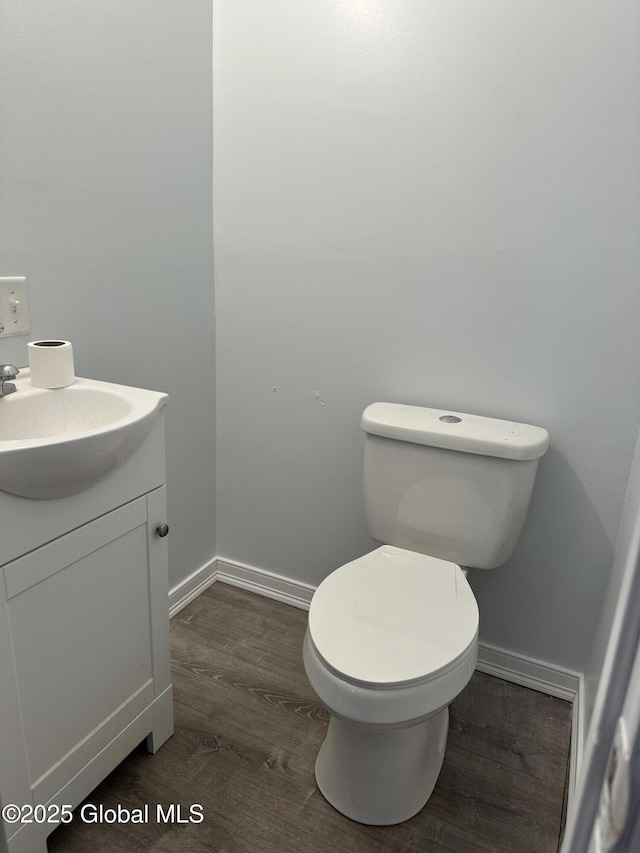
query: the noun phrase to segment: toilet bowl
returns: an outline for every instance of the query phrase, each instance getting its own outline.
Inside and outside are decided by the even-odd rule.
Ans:
[[[550,437],[544,428],[472,415],[393,403],[374,403],[364,410],[360,424],[365,433],[364,474],[365,514],[370,535],[383,546],[333,571],[318,587],[311,602],[303,655],[309,682],[331,714],[327,735],[316,759],[316,778],[320,791],[337,810],[359,823],[379,825],[399,823],[412,817],[425,805],[434,788],[443,762],[448,728],[448,706],[469,681],[477,661],[478,606],[460,565],[482,570],[503,565],[513,552],[526,516],[540,458],[546,452]]]
[[[316,779],[321,793],[339,812],[363,824],[380,825],[399,823],[417,814],[431,795],[443,762],[448,725],[448,706],[469,681],[477,661],[478,608],[469,584],[457,564],[391,546],[384,546],[334,571],[320,584],[312,600],[303,651],[305,668],[311,685],[332,715],[327,736],[316,760]]]

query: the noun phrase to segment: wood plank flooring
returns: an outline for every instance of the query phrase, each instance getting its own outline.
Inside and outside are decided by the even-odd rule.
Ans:
[[[571,711],[566,702],[478,673],[450,707],[450,728],[445,762],[435,790],[425,808],[413,819],[394,827],[366,827],[348,820],[330,808],[315,786],[313,766],[329,718],[306,681],[301,652],[307,614],[294,608],[218,582],[173,618],[171,630],[176,734],[152,757],[141,744],[84,802],[111,808],[152,806],[148,823],[89,824],[78,818],[49,836],[49,853],[178,853],[462,853],[557,853],[568,763]],[[190,805],[202,805],[204,818],[201,823],[167,824],[155,820],[157,805],[182,804],[182,818],[188,818]]]

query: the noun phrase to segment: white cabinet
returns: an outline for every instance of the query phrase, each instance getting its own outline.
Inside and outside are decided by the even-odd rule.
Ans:
[[[49,813],[55,816],[57,804],[75,806],[145,737],[150,751],[155,752],[173,732],[168,639],[168,595],[166,539],[157,531],[166,521],[165,487],[159,486],[3,564],[0,582],[0,805],[50,806]],[[56,823],[0,823],[0,851],[10,853],[46,853],[46,836],[55,828]],[[24,501],[20,504],[28,514],[31,504],[39,512],[44,504],[65,519],[65,500],[44,502]],[[69,527],[75,511],[63,523]],[[123,483],[132,481],[125,473]],[[164,461],[159,469],[164,477]],[[95,494],[100,504],[99,486]]]

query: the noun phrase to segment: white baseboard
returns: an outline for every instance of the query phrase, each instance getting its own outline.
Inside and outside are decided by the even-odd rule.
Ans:
[[[169,591],[169,614],[171,619],[217,580],[302,609],[308,610],[315,587],[265,570],[222,558],[214,558]]]
[[[569,701],[573,706],[570,767],[569,797],[571,801],[575,787],[576,776],[580,766],[584,739],[583,725],[584,717],[584,699],[583,678],[581,674],[523,655],[480,642],[477,669],[482,672],[531,689]],[[214,582],[220,581],[299,608],[308,610],[315,587],[262,569],[218,556],[212,560],[169,592],[171,618]]]
[[[217,558],[217,575],[216,579],[232,585],[237,586],[275,600],[308,610],[315,587],[268,571],[223,558]]]
[[[499,677],[513,683],[573,702],[579,690],[581,678],[579,674],[533,658],[496,647],[490,644],[480,642],[479,647],[479,654],[477,667],[481,672]]]
[[[207,563],[169,591],[169,616],[172,618],[213,583],[216,581],[216,566],[217,560],[214,558]]]

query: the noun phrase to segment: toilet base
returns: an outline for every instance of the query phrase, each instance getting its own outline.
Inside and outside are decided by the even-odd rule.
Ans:
[[[332,716],[326,738],[319,751],[315,765],[316,781],[323,796],[335,809],[354,821],[369,825],[392,825],[408,820],[420,811],[431,795],[443,763],[448,727],[448,706],[425,719],[400,727],[374,726],[358,727]]]

